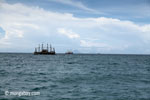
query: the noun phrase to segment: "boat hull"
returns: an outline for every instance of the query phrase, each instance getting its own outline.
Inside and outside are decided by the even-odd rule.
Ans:
[[[55,55],[57,53],[53,52],[43,53],[44,52],[34,52],[34,55]]]

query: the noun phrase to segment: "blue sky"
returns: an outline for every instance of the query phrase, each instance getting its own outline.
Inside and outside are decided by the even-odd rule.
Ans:
[[[33,52],[35,46],[36,46],[40,43],[52,43],[56,49],[56,52],[64,52],[68,50],[77,51],[83,53],[123,53],[150,54],[150,1],[148,0],[1,0],[0,3],[0,52]]]

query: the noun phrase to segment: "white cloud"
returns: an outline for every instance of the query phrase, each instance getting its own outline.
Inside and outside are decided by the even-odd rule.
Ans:
[[[108,44],[100,43],[92,42],[90,41],[80,40],[80,45],[84,47],[92,47],[103,48],[107,48],[111,46],[106,45]]]
[[[73,38],[79,38],[80,37],[79,34],[72,32],[72,30],[67,30],[63,28],[59,28],[58,31],[59,33],[68,37],[72,39]]]
[[[147,45],[149,45],[150,43],[150,25],[148,24],[143,25],[139,25],[131,21],[124,21],[117,19],[101,17],[97,18],[81,18],[75,17],[71,14],[67,13],[62,13],[47,11],[41,8],[37,7],[30,7],[19,3],[15,4],[13,4],[3,3],[5,2],[1,3],[0,14],[0,26],[4,29],[6,33],[4,37],[0,39],[0,42],[1,46],[0,50],[2,50],[2,46],[4,43],[6,48],[7,44],[11,49],[15,49],[15,45],[16,46],[18,47],[23,45],[25,46],[20,49],[22,50],[26,49],[24,47],[28,48],[30,52],[31,51],[35,45],[44,41],[45,42],[53,42],[56,46],[60,44],[64,45],[68,45],[71,47],[68,49],[73,48],[77,49],[81,47],[93,47],[98,48],[98,50],[102,47],[104,51],[109,49],[111,53],[111,50],[125,52],[130,52],[134,53],[136,51],[142,53],[143,53],[145,49],[150,49]],[[136,50],[139,50],[135,48],[144,48],[139,51]],[[60,37],[64,35],[68,37],[69,38]],[[63,47],[60,49],[59,50],[63,50]],[[86,39],[90,39],[91,40],[86,40]],[[57,48],[55,49],[58,50]]]
[[[49,0],[52,1],[60,3],[69,5],[75,7],[85,10],[91,12],[95,13],[99,13],[103,14],[103,13],[90,8],[89,8],[82,3],[77,1],[69,0]]]

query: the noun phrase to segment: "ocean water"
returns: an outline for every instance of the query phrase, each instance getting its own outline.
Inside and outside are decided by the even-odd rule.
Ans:
[[[150,55],[106,55],[102,54],[96,55],[88,55],[84,54],[78,55],[65,55],[61,54],[55,55],[44,55],[22,54],[4,54],[0,54],[0,100],[150,100]],[[30,96],[24,95],[20,96],[16,95],[5,94],[6,91],[13,92],[24,92],[22,91],[30,92],[40,92],[40,95],[34,95]]]

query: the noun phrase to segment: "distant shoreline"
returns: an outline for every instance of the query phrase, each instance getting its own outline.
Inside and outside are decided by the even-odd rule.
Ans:
[[[121,54],[117,53],[119,54],[115,53],[114,54],[112,53],[75,53],[70,55],[149,55],[150,57],[150,54]],[[34,53],[28,52],[0,52],[0,54],[32,54]],[[60,55],[69,55],[71,54],[60,53],[56,53],[57,56],[57,54]]]

